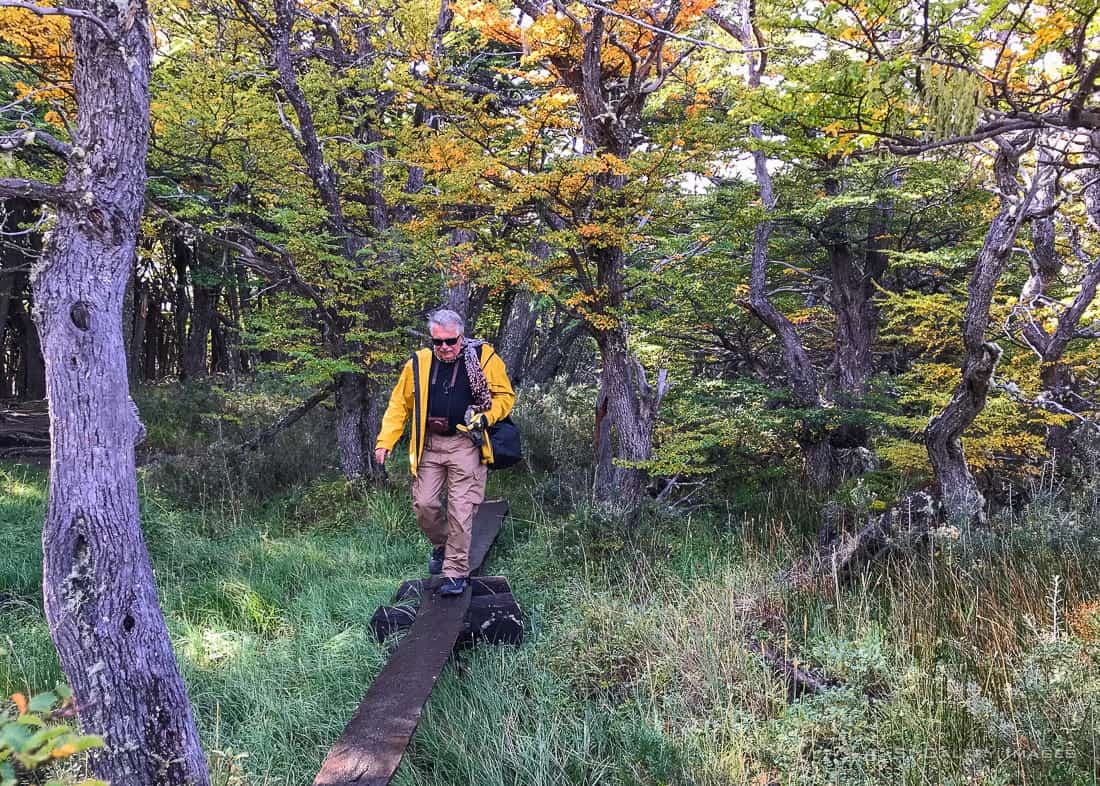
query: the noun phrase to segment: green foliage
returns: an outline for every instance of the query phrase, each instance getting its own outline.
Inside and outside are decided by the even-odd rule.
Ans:
[[[618,538],[605,521],[581,508],[572,520],[551,511],[533,492],[538,479],[522,475],[492,480],[514,506],[487,570],[508,576],[529,621],[527,642],[519,648],[479,648],[442,673],[396,781],[401,786],[436,784],[667,784],[719,786],[753,781],[876,784],[885,779],[914,784],[934,770],[945,785],[1025,777],[1044,786],[1087,781],[1100,680],[1095,617],[1100,556],[1094,523],[1095,490],[1081,483],[1072,500],[1042,498],[988,530],[939,535],[828,594],[795,592],[776,580],[779,569],[808,546],[792,518],[799,496],[760,491],[751,515],[648,517],[637,534],[599,552],[597,538]],[[143,498],[143,519],[166,614],[214,772],[239,786],[307,781],[388,655],[365,628],[375,606],[386,603],[398,581],[422,573],[426,549],[401,488],[348,496],[341,481],[320,480],[222,521],[162,494]],[[0,657],[0,686],[55,679],[58,671],[33,580],[24,603],[0,598],[0,637],[18,637],[20,648]],[[0,555],[0,576],[17,576],[14,565],[37,564],[45,478],[42,472],[5,468],[0,520],[13,534]],[[785,685],[745,643],[762,638],[845,688],[787,704]],[[577,553],[567,550],[569,522],[588,522]]]
[[[103,746],[103,740],[98,736],[80,734],[61,720],[75,716],[71,692],[63,685],[52,691],[40,693],[28,698],[22,693],[12,694],[10,705],[0,708],[0,786],[15,786],[30,773],[46,773],[51,766],[74,757],[87,750]],[[47,786],[106,786],[105,782],[89,779],[79,780],[51,778],[45,782]]]
[[[651,655],[661,647],[658,629],[660,622],[652,610],[648,613],[632,606],[611,600],[593,599],[580,605],[575,633],[562,648],[554,651],[547,659],[547,669],[565,679],[579,696],[590,698],[601,693],[609,694],[613,702],[622,700],[641,684],[659,688],[668,682],[671,676],[663,671],[669,665]]]
[[[336,462],[330,447],[333,440],[330,419],[323,405],[256,450],[240,450],[240,445],[279,420],[281,416],[309,393],[271,378],[261,379],[249,385],[222,388],[217,385],[163,385],[142,387],[133,393],[148,434],[141,448],[150,460],[141,470],[148,485],[202,509],[211,508],[239,516],[244,500],[262,498],[332,471]]]

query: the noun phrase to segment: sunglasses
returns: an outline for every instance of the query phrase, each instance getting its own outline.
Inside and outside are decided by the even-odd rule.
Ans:
[[[443,339],[444,338],[436,338],[432,337],[431,340],[432,344],[437,347],[442,345],[453,346],[460,340],[460,337],[455,337]]]

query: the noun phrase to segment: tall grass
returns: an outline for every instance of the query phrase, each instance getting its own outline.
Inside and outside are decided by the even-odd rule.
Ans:
[[[787,587],[779,570],[808,546],[813,510],[797,491],[771,490],[749,508],[713,510],[675,518],[650,513],[636,531],[624,532],[579,494],[553,496],[548,475],[492,474],[489,495],[508,497],[513,507],[486,570],[507,575],[529,619],[528,640],[520,647],[478,648],[454,660],[441,675],[395,783],[399,786],[626,784],[1095,784],[1100,774],[1100,528],[1089,488],[1034,494],[1030,503],[977,532],[942,531],[927,542],[886,556],[851,581],[813,592]],[[423,574],[427,550],[409,511],[406,479],[398,473],[391,488],[351,494],[342,481],[323,474],[262,498],[239,497],[234,506],[202,505],[151,479],[143,486],[142,515],[162,602],[217,784],[287,786],[308,783],[389,652],[370,637],[366,622],[403,579]],[[61,676],[41,612],[39,534],[44,508],[44,473],[7,464],[0,476],[0,692],[48,688]],[[821,695],[788,701],[787,686],[746,644],[760,642],[839,686]]]

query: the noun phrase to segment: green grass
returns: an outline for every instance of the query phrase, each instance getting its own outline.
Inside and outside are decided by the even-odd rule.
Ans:
[[[651,517],[630,537],[583,505],[568,512],[546,500],[546,482],[511,473],[491,476],[489,496],[506,496],[514,508],[486,567],[508,576],[530,620],[529,640],[520,648],[478,648],[443,670],[395,783],[401,785],[644,784],[1094,784],[1100,757],[1100,621],[1086,604],[1100,597],[1100,544],[1096,520],[1048,503],[984,533],[945,534],[933,544],[884,559],[849,586],[812,592],[790,591],[777,578],[778,569],[807,545],[788,498],[778,495],[747,516]],[[369,635],[366,622],[403,579],[422,574],[426,550],[412,519],[404,476],[388,489],[350,495],[342,482],[323,477],[260,501],[184,506],[154,483],[143,484],[142,515],[165,613],[218,784],[307,784],[388,654]],[[45,506],[43,472],[7,464],[0,468],[0,680],[0,692],[50,688],[61,676],[41,611],[39,533]],[[820,669],[846,686],[821,696],[788,702],[784,685],[744,644],[756,638]]]

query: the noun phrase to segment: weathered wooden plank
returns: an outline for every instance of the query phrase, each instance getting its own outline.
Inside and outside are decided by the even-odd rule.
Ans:
[[[462,596],[448,597],[431,592],[422,601],[416,621],[387,664],[371,686],[342,735],[330,751],[314,781],[315,786],[386,786],[396,769],[418,722],[424,704],[463,627],[470,599],[470,588]],[[433,580],[433,590],[441,582]]]
[[[503,520],[510,508],[506,500],[486,500],[479,507],[474,523],[469,558],[470,574],[477,574],[480,570],[492,544],[499,533]]]
[[[315,786],[386,786],[397,768],[418,722],[423,707],[464,626],[471,599],[470,587],[459,597],[440,596],[435,591],[443,579],[437,577],[430,580],[428,587],[432,591],[424,594],[414,623],[364,697],[344,732],[329,752],[314,782]],[[471,573],[479,570],[498,532],[509,507],[504,500],[483,502],[475,518],[470,555]]]

